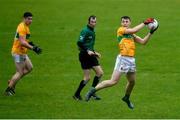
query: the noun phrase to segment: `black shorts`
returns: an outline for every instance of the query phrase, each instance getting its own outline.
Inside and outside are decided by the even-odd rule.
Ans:
[[[80,52],[79,55],[79,60],[81,64],[82,69],[89,69],[93,67],[94,66],[98,66],[99,64],[99,63],[96,57],[95,56],[91,56],[86,53],[84,53]]]

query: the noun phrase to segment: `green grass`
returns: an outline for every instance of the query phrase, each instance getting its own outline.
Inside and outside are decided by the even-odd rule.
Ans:
[[[179,94],[180,88],[179,72],[180,60],[179,54],[180,48],[180,42],[179,38],[180,30],[179,6],[180,0],[151,0],[147,1],[141,0],[79,0],[7,0],[1,0],[0,7],[0,57],[0,94],[0,118],[103,118],[154,118],[180,118],[179,110],[180,106],[180,98]],[[122,78],[117,86],[103,90],[98,93],[103,99],[100,101],[78,102],[73,100],[72,96],[77,86],[82,78],[82,71],[77,57],[78,53],[76,43],[80,30],[86,25],[88,16],[94,13],[97,17],[96,40],[96,50],[102,54],[101,64],[104,70],[103,80],[110,78],[118,51],[116,36],[116,31],[119,26],[119,20],[122,15],[129,15],[132,19],[132,26],[136,25],[148,17],[154,17],[160,22],[160,27],[146,46],[137,45],[136,57],[137,69],[137,82],[131,98],[135,105],[134,111],[128,109],[126,105],[120,100],[124,93],[126,82],[125,76]],[[7,80],[11,78],[15,70],[14,64],[10,53],[14,35],[17,26],[21,19],[24,11],[31,11],[34,15],[31,30],[32,35],[31,40],[40,45],[43,49],[43,54],[39,56],[30,51],[29,54],[34,66],[33,72],[25,77],[18,83],[15,96],[11,97],[7,97],[2,95],[7,85]],[[84,97],[91,84],[92,80],[85,88],[82,93]],[[143,37],[147,30],[147,28],[141,31],[138,35]],[[92,73],[92,79],[94,74]]]

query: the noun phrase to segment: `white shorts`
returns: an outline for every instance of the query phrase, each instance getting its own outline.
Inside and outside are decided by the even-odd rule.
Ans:
[[[24,55],[12,54],[13,58],[16,63],[24,62],[28,57],[27,55]]]
[[[116,61],[115,65],[114,70],[124,73],[133,72],[137,71],[136,70],[135,58],[134,57],[130,57],[118,55],[116,59]]]

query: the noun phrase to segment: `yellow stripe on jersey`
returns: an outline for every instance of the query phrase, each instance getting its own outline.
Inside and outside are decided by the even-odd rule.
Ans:
[[[23,22],[21,22],[18,26],[16,32],[13,45],[12,49],[12,53],[15,54],[21,54],[19,55],[27,54],[27,51],[28,49],[22,46],[19,40],[19,36],[21,36],[25,37],[25,38],[27,42],[30,36],[30,31],[28,26]]]
[[[119,42],[119,44],[120,54],[126,56],[132,56],[132,58],[135,54],[135,47],[134,38],[132,34],[123,34],[125,33],[125,29],[127,28],[123,27],[120,27],[117,31],[117,38]]]

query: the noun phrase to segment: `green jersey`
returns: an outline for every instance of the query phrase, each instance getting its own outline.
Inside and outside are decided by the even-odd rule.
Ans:
[[[88,50],[94,51],[95,38],[95,34],[94,29],[87,25],[85,28],[84,27],[80,34],[79,39],[77,42],[77,44],[79,48],[80,51],[82,52],[86,52]]]

